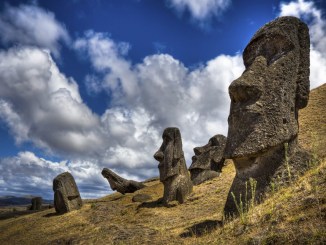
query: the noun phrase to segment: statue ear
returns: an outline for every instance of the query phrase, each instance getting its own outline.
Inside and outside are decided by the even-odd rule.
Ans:
[[[174,132],[174,140],[173,157],[175,159],[180,159],[183,153],[182,148],[182,143],[181,136],[180,132],[178,128],[176,128]]]
[[[310,84],[309,78],[310,70],[310,58],[309,54],[310,50],[310,43],[309,30],[306,24],[302,22],[300,22],[298,28],[298,35],[300,50],[300,58],[299,71],[297,77],[296,101],[296,108],[299,109],[306,107],[309,98]]]

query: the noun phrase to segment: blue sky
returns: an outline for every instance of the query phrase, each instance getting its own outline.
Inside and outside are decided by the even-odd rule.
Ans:
[[[193,148],[204,144],[215,134],[227,134],[227,119],[229,108],[228,86],[244,70],[241,54],[249,40],[260,27],[279,16],[290,15],[301,18],[309,24],[311,39],[311,89],[325,83],[326,71],[326,1],[298,0],[294,1],[188,0],[116,0],[100,1],[74,0],[40,1],[1,1],[0,6],[0,161],[0,195],[41,195],[46,198],[52,198],[52,180],[59,173],[69,171],[73,174],[84,198],[91,198],[105,195],[110,191],[108,183],[99,172],[107,166],[126,178],[141,180],[158,175],[157,163],[152,156],[161,144],[161,135],[165,127],[175,126],[180,128],[183,140],[183,149],[189,166]]]

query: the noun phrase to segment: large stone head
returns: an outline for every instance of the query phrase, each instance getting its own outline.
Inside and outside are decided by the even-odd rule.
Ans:
[[[75,209],[79,209],[82,205],[82,201],[78,188],[74,179],[72,175],[68,172],[64,172],[64,173],[58,175],[53,181],[54,201],[54,205],[57,213],[63,213],[68,212]]]
[[[229,87],[229,93],[231,100],[230,114],[228,119],[229,127],[225,153],[226,158],[237,158],[254,156],[258,153],[287,141],[296,138],[298,133],[298,110],[305,107],[307,104],[309,93],[309,47],[310,43],[309,36],[309,30],[305,23],[294,17],[280,17],[264,26],[258,30],[245,49],[243,53],[243,60],[246,69],[240,77],[231,83]]]
[[[219,171],[220,172],[223,166],[223,162],[221,165],[222,159],[224,163],[224,157],[223,157],[226,140],[226,137],[222,135],[216,135],[209,139],[209,140],[207,144],[203,146],[199,147],[195,147],[194,150],[195,155],[192,158],[192,163],[189,169],[197,169],[210,170]]]
[[[72,175],[68,172],[64,172],[56,177],[53,181],[53,191],[61,190],[66,194],[70,201],[71,200],[75,197],[80,196],[78,188],[74,179]]]
[[[184,160],[184,156],[182,148],[182,143],[181,136],[180,132],[178,128],[171,127],[165,129],[162,136],[163,142],[161,146],[158,151],[154,154],[154,158],[160,162],[158,166],[160,174],[160,179],[162,182],[168,178],[179,174],[181,166],[179,165],[185,164]]]

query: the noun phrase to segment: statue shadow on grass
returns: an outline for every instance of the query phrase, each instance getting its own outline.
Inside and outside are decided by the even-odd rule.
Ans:
[[[60,213],[52,212],[54,213],[49,213],[42,216],[45,218],[50,218],[51,217],[63,215],[65,213]]]
[[[163,198],[159,198],[159,199],[152,201],[144,202],[138,205],[137,209],[144,208],[153,208],[166,207],[163,204]]]
[[[0,215],[0,220],[4,220],[12,218],[15,218],[23,216],[37,212],[39,211],[33,210],[24,210],[22,211],[16,211],[4,213]]]
[[[223,222],[219,220],[205,220],[205,221],[195,224],[190,227],[187,228],[184,232],[179,235],[181,238],[194,237],[200,237],[204,235],[208,234],[212,232],[218,228],[223,226]]]

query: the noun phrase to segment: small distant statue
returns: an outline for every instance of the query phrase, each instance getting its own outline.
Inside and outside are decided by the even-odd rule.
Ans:
[[[68,172],[64,172],[56,177],[53,181],[54,201],[54,206],[57,213],[64,213],[69,212],[73,210],[78,209],[82,207],[82,201],[78,188],[72,175]]]
[[[41,210],[42,204],[42,197],[35,197],[31,199],[31,203],[32,205],[30,209],[31,210]]]
[[[252,198],[258,202],[263,199],[272,182],[285,183],[299,175],[304,170],[310,155],[297,145],[298,127],[298,110],[307,106],[309,94],[309,69],[310,65],[309,54],[310,39],[307,25],[295,17],[281,17],[260,28],[248,44],[243,53],[243,60],[246,69],[240,77],[232,82],[228,89],[231,100],[230,114],[228,119],[229,127],[224,157],[233,159],[236,170],[236,175],[231,187],[225,207],[225,215],[231,215],[236,214],[236,202],[240,204],[240,195],[243,202]],[[249,185],[250,178],[256,181],[255,193],[251,193]]]
[[[192,157],[192,163],[189,168],[191,176],[191,179],[194,185],[198,185],[207,180],[212,179],[219,176],[221,172],[224,165],[225,160],[224,155],[224,150],[226,141],[226,137],[222,135],[216,135],[211,138],[205,146],[199,147],[194,148],[195,156]]]
[[[189,176],[182,148],[182,141],[180,132],[178,128],[171,127],[165,129],[162,136],[163,142],[161,146],[158,151],[154,154],[154,158],[159,161],[159,165],[158,165],[160,177],[160,181],[163,182],[164,187],[163,204],[168,206],[170,202],[175,201],[182,203],[186,200],[187,196],[192,192],[192,188],[193,186]]]
[[[109,183],[112,190],[115,190],[123,194],[128,193],[132,193],[136,191],[145,187],[145,186],[143,183],[131,180],[127,180],[121,177],[108,168],[104,168],[102,171],[102,173],[103,177],[107,179]]]

